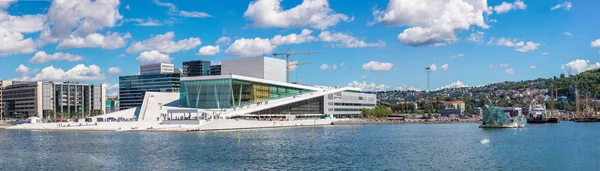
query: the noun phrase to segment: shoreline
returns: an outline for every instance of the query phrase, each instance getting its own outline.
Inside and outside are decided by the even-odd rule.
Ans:
[[[421,120],[393,121],[365,119],[341,119],[339,120],[314,120],[292,121],[257,121],[235,120],[218,120],[201,125],[186,125],[183,127],[177,127],[151,128],[153,129],[145,128],[126,129],[114,128],[85,127],[55,127],[51,128],[45,127],[33,127],[30,125],[28,127],[17,125],[0,125],[0,130],[18,130],[61,131],[111,132],[200,132],[223,131],[237,130],[260,129],[285,128],[318,126],[333,125],[368,125],[391,124],[481,124],[481,121],[431,121]]]

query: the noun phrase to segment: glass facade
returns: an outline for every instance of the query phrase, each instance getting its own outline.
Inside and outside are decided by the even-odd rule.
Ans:
[[[227,79],[203,80],[181,81],[180,102],[182,107],[195,108],[210,109],[231,108],[272,100],[284,98],[306,93],[312,92],[311,90],[307,90],[295,88],[279,86],[247,81],[232,79]]]
[[[180,82],[180,73],[175,73],[173,74],[155,74],[145,75],[123,76],[119,76],[119,88],[120,106],[120,110],[124,110],[130,108],[137,107],[142,105],[144,96],[146,92],[179,92]]]
[[[318,98],[314,98],[298,102],[280,106],[260,111],[251,114],[323,114],[324,112],[324,104],[323,106],[324,101],[322,97],[316,97]]]

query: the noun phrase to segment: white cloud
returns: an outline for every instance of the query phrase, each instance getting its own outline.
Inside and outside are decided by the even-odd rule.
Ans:
[[[569,32],[564,32],[564,35],[571,36],[573,35]]]
[[[447,70],[449,67],[449,65],[447,64],[445,64],[441,66],[440,69],[443,70]]]
[[[40,64],[45,63],[51,61],[56,61],[65,60],[70,62],[79,61],[83,60],[84,58],[82,56],[78,55],[74,55],[67,53],[58,52],[53,54],[48,54],[44,51],[39,51],[28,61],[31,63]]]
[[[93,1],[85,0],[81,1],[77,0],[76,1],[66,0],[56,0],[58,1],[53,1],[48,11],[48,19],[45,24],[49,27],[43,31],[40,35],[42,42],[55,42],[61,39],[68,38],[72,35],[79,37],[85,37],[102,29],[116,26],[117,21],[122,19],[124,17],[119,13],[118,8],[120,3],[119,0],[111,0]]]
[[[389,62],[369,61],[371,62],[366,63],[362,65],[362,70],[366,71],[381,72],[385,72],[389,71],[393,68],[394,64]]]
[[[235,56],[240,57],[247,57],[260,56],[266,53],[272,53],[276,46],[272,44],[270,40],[268,39],[257,38],[259,37],[252,39],[246,39],[244,38],[236,40],[224,52],[227,55]]]
[[[216,45],[230,45],[231,43],[231,39],[228,37],[222,36],[224,37],[219,38],[216,42]]]
[[[159,26],[163,25],[160,21],[150,18],[149,18],[146,20],[141,19],[137,18],[132,18],[134,19],[124,19],[123,22],[135,22],[137,26]]]
[[[451,56],[451,59],[460,58],[458,57],[462,57],[465,55],[463,54],[459,54]]]
[[[290,61],[290,66],[289,67],[290,71],[293,71],[297,69],[298,67],[298,62],[299,64],[298,60],[294,60],[296,61]]]
[[[258,0],[250,3],[247,9],[244,13],[244,17],[254,22],[248,26],[262,28],[275,27],[279,28],[298,27],[309,27],[322,30],[335,25],[340,22],[349,22],[354,19],[347,16],[347,15],[335,13],[329,6],[328,0],[304,0],[301,4],[289,9],[284,9],[281,5],[281,0]]]
[[[333,64],[332,69],[335,70],[338,68],[335,64]]]
[[[0,50],[0,56],[6,56],[14,54],[25,54],[32,53],[37,50],[36,49],[36,43],[30,38],[25,39],[23,35],[19,32],[15,31],[10,31],[2,27],[0,27],[0,45],[1,43]]]
[[[517,0],[513,3],[502,2],[500,5],[496,6],[493,7],[493,10],[498,14],[504,13],[508,12],[512,10],[524,10],[527,8],[526,4],[522,3],[524,2],[520,0]]]
[[[565,73],[570,74],[576,74],[589,70],[591,70],[600,68],[600,63],[598,62],[592,64],[589,60],[588,60],[576,59],[578,60],[571,61],[565,64],[561,65],[561,68]]]
[[[253,39],[248,39],[244,38],[236,40],[225,50],[225,54],[228,55],[240,57],[246,57],[259,56],[264,54],[268,54],[272,53],[275,48],[280,45],[289,44],[298,44],[312,41],[316,38],[310,35],[312,31],[308,29],[303,29],[301,33],[297,34],[293,33],[285,36],[277,35],[270,39],[265,39],[257,37]],[[226,42],[227,40],[225,39],[217,41]]]
[[[481,42],[483,40],[484,36],[484,32],[479,31],[475,31],[477,32],[471,33],[469,38],[467,38],[468,41],[475,42]]]
[[[522,41],[518,41],[515,39],[510,39],[502,37],[498,39],[495,44],[500,46],[515,47],[515,50],[521,52],[527,52],[535,50],[542,44],[539,43],[532,42],[530,41],[526,42]],[[493,39],[489,42],[493,42],[495,38],[491,38]]]
[[[108,70],[108,74],[110,75],[114,75],[118,74],[122,72],[122,69],[118,67],[110,67]]]
[[[483,12],[487,10],[487,2],[483,0],[470,1],[460,0],[441,1],[439,0],[390,0],[387,6],[386,10],[373,10],[374,19],[374,23],[379,23],[390,26],[405,26],[409,27],[399,34],[397,38],[401,43],[412,46],[438,46],[450,44],[457,40],[456,34],[461,31],[469,29],[473,25],[485,28],[489,27],[484,20]]]
[[[211,56],[216,54],[221,51],[220,50],[219,46],[212,46],[208,45],[210,46],[205,46],[200,48],[197,54],[197,55],[202,56]]]
[[[600,48],[600,39],[595,39],[597,40],[592,41],[590,44],[591,47]]]
[[[322,31],[318,36],[318,37],[321,41],[326,42],[334,43],[333,45],[336,47],[346,47],[350,48],[367,47],[382,47],[386,46],[386,43],[380,40],[378,42],[368,43],[365,42],[356,38],[351,35],[342,33],[332,33],[328,31]]]
[[[125,7],[125,9],[130,10],[130,5],[128,3]]]
[[[122,37],[119,33],[114,33],[110,34],[109,32],[106,36],[96,33],[90,34],[84,38],[80,37],[75,37],[73,36],[69,38],[64,40],[58,44],[57,49],[83,48],[95,48],[99,47],[105,49],[111,50],[120,48],[125,46],[128,39],[132,37],[129,33],[125,33]]]
[[[23,33],[32,33],[40,31],[44,29],[44,23],[46,20],[46,15],[39,14],[35,15],[12,16],[5,12],[0,9],[0,27],[4,28],[10,31],[13,31]]]
[[[30,69],[24,65],[22,64],[20,64],[15,70],[16,74],[21,77],[25,76],[30,73]]]
[[[437,71],[437,65],[435,64],[431,64],[430,67],[428,67],[430,71],[434,71],[433,72]]]
[[[361,76],[360,79],[364,80],[368,78],[367,76]]]
[[[383,91],[389,89],[389,86],[382,84],[376,85],[378,84],[372,83],[368,83],[365,81],[362,82],[362,83],[355,81],[352,82],[347,85],[350,87],[352,87],[361,88],[363,92],[364,91]]]
[[[212,16],[204,12],[191,11],[187,11],[179,10],[174,4],[166,2],[161,2],[158,0],[153,0],[153,3],[159,6],[168,7],[169,9],[169,10],[168,14],[173,15],[177,15],[185,17],[201,18],[212,17]]]
[[[494,68],[494,66],[495,65],[491,64],[487,66],[490,68]]]
[[[462,82],[459,79],[458,81],[451,83],[447,85],[445,85],[441,87],[436,89],[437,90],[448,89],[457,88],[468,87],[468,85],[466,85]]]
[[[41,70],[41,72],[37,74],[34,78],[25,77],[15,80],[42,81],[55,81],[59,82],[68,81],[89,81],[104,80],[105,77],[101,70],[98,66],[93,64],[88,67],[83,64],[79,64],[74,67],[66,72],[62,69],[56,68],[52,65]]]
[[[142,65],[142,64],[161,63],[172,63],[170,62],[174,59],[167,54],[163,54],[158,51],[154,50],[150,50],[152,51],[147,51],[143,52],[138,56],[136,60],[138,64]]]
[[[323,64],[318,68],[321,70],[325,70],[329,69],[329,65],[327,64]]]
[[[16,2],[16,0],[7,0],[5,1],[0,1],[0,9],[4,9],[8,8],[11,4],[12,3]]]
[[[177,42],[173,41],[174,36],[175,36],[174,32],[168,32],[164,34],[160,34],[152,38],[142,41],[138,41],[130,45],[125,51],[129,53],[134,53],[142,51],[154,50],[158,51],[162,53],[168,53],[166,54],[182,51],[186,51],[195,48],[201,44],[201,40],[194,37],[177,41]]]
[[[343,67],[344,65],[344,63],[342,63],[341,62],[340,67]]]
[[[511,65],[509,64],[500,64],[501,67],[509,67]]]
[[[104,82],[107,93],[107,96],[117,96],[119,93],[119,84],[111,84],[105,83]]]
[[[568,11],[572,8],[572,3],[570,2],[565,2],[562,4],[558,4],[552,7],[551,10],[561,9],[561,8]]]
[[[180,11],[180,16],[196,18],[203,18],[212,17],[212,16],[204,12],[190,11]]]
[[[536,67],[536,65],[532,65],[528,67],[531,69],[535,69]]]
[[[512,75],[514,74],[514,69],[510,68],[509,68],[505,70],[505,73]]]
[[[395,90],[402,91],[421,91],[421,90],[413,86],[408,86],[404,84],[405,85],[399,86],[401,87],[396,87]]]
[[[544,52],[540,54],[544,55],[548,55],[550,53],[546,52]]]

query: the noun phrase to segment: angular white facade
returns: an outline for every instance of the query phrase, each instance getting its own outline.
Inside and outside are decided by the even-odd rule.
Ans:
[[[324,96],[324,103],[325,107],[324,112],[328,115],[334,115],[334,116],[351,114],[356,116],[361,114],[363,108],[370,109],[374,108],[376,104],[376,94],[369,94],[365,93],[342,91],[344,92],[338,92],[330,94]]]
[[[256,57],[254,58],[245,58],[230,60],[225,60],[221,62],[221,75],[231,75],[231,74],[251,77],[269,80],[282,82],[286,82],[286,64],[285,60],[267,57]]]

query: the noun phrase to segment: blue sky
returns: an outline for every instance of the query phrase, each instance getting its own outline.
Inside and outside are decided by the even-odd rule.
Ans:
[[[311,62],[307,65],[301,65],[293,71],[291,80],[310,85],[350,85],[370,90],[427,89],[425,67],[435,66],[436,70],[431,73],[431,88],[481,85],[508,80],[523,80],[554,76],[563,73],[576,73],[600,67],[598,61],[600,46],[600,22],[593,17],[599,2],[594,1],[516,0],[499,1],[471,0],[441,1],[437,0],[361,0],[354,1],[332,0],[268,0],[246,1],[231,0],[211,1],[158,0],[82,0],[78,1],[34,1],[0,2],[0,34],[4,35],[0,49],[0,79],[59,81],[76,81],[88,83],[108,83],[111,91],[115,90],[119,75],[136,75],[140,64],[156,62],[173,62],[177,68],[186,60],[206,60],[215,61],[263,55],[261,53],[285,52],[288,47],[296,51],[326,51],[321,53],[292,56],[292,61]]]

